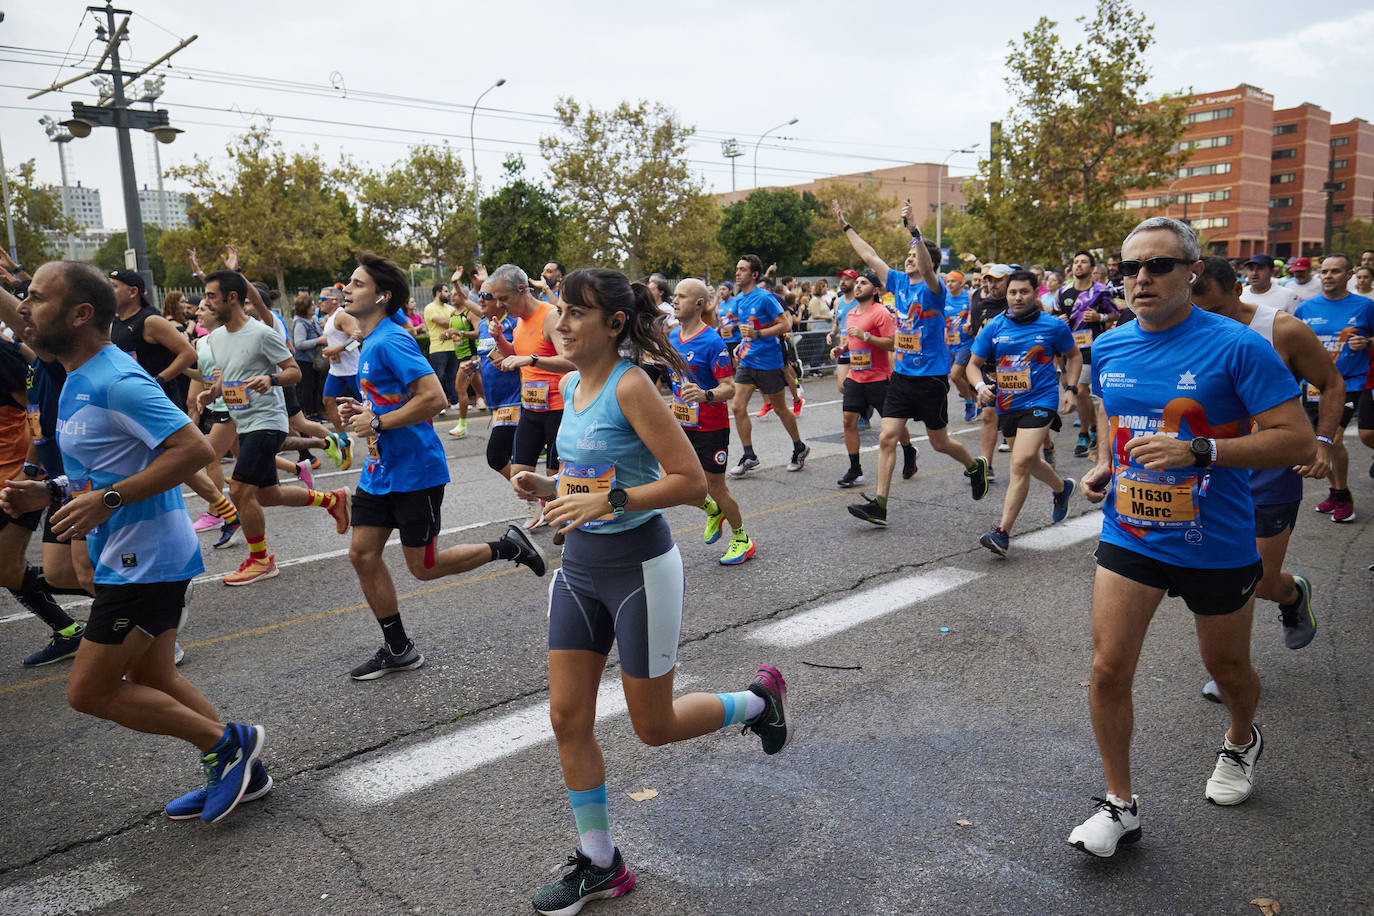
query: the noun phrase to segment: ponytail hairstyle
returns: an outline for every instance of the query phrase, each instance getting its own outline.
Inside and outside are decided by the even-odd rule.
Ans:
[[[634,350],[633,360],[638,365],[645,356],[684,375],[690,370],[668,338],[663,316],[648,286],[641,283],[632,283],[619,271],[597,268],[574,270],[565,277],[559,299],[567,306],[598,309],[605,313],[607,323],[621,319],[612,318],[617,312],[625,315],[616,337],[616,345],[623,350]]]

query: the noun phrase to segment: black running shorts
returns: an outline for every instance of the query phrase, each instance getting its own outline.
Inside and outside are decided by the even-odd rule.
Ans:
[[[1056,411],[1041,407],[1035,407],[1006,413],[999,416],[998,423],[1002,435],[1008,439],[1015,438],[1018,429],[1038,429],[1048,426],[1057,433],[1062,427],[1062,421]]]
[[[1100,542],[1096,552],[1097,564],[1103,568],[1150,587],[1165,590],[1169,596],[1182,598],[1191,612],[1203,616],[1224,615],[1240,609],[1252,598],[1263,573],[1262,563],[1258,562],[1241,567],[1220,569],[1193,569],[1166,563],[1110,543]]]
[[[278,484],[278,475],[275,459],[287,435],[283,430],[258,430],[239,434],[239,453],[231,479],[262,488],[269,488]]]
[[[121,645],[132,630],[137,629],[154,639],[169,630],[179,628],[183,618],[187,581],[115,585],[96,584],[94,597],[84,635],[85,640],[104,645]]]
[[[375,527],[399,531],[402,546],[415,548],[427,546],[437,536],[440,529],[440,511],[444,494],[444,484],[422,490],[394,492],[375,496],[360,487],[353,495],[351,509],[353,527]]]
[[[950,387],[948,376],[911,376],[894,372],[889,381],[887,397],[882,413],[882,417],[906,420],[916,420],[924,424],[928,430],[938,430],[948,426],[948,395]]]
[[[1339,427],[1342,431],[1348,426],[1351,420],[1355,416],[1357,404],[1361,399],[1362,393],[1367,396],[1368,392],[1351,392],[1347,391],[1339,422]],[[1318,421],[1319,402],[1304,400],[1304,408],[1311,423],[1315,429]],[[1371,426],[1359,428],[1374,428],[1374,416],[1371,416]],[[1370,407],[1370,412],[1374,415],[1374,407]]]
[[[1265,505],[1255,505],[1254,514],[1257,539],[1275,537],[1295,528],[1301,501],[1293,501],[1284,503]]]
[[[522,409],[516,431],[513,450],[512,463],[533,468],[537,464],[540,453],[547,445],[548,451],[546,469],[554,471],[558,466],[556,439],[564,410],[539,410]]]
[[[710,474],[724,474],[727,468],[730,431],[728,427],[717,430],[705,431],[685,430],[705,473]]]

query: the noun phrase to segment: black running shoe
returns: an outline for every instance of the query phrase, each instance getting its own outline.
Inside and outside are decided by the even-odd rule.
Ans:
[[[885,527],[887,523],[887,510],[874,499],[868,498],[863,494],[866,499],[865,503],[852,505],[847,507],[849,513],[856,518],[869,522],[875,525]]]
[[[56,631],[52,631],[48,644],[22,659],[22,667],[33,668],[48,665],[75,656],[80,646],[86,625],[78,623],[78,628],[71,636],[64,636]]]
[[[514,544],[521,552],[512,562],[528,566],[537,576],[542,577],[546,571],[546,562],[543,554],[519,526],[510,525],[503,539]]]
[[[805,462],[811,451],[809,447],[801,443],[799,448],[795,447],[789,463],[787,467],[787,471],[800,471],[804,468]]]
[[[973,468],[964,470],[964,474],[970,481],[972,497],[975,501],[983,499],[987,495],[991,475],[990,466],[986,458],[980,456],[975,459]]]
[[[545,916],[570,916],[580,911],[587,901],[617,897],[629,893],[635,885],[635,876],[625,865],[621,853],[617,847],[612,863],[605,869],[598,869],[579,848],[567,860],[568,871],[564,876],[542,888],[532,901],[534,909]]]
[[[902,479],[911,479],[917,472],[917,460],[919,453],[919,449],[914,446],[903,446],[904,453],[902,475]]]
[[[790,741],[791,733],[785,719],[783,705],[786,694],[786,685],[781,673],[773,666],[764,664],[759,666],[755,680],[747,689],[764,699],[764,709],[757,717],[745,723],[741,732],[752,731],[761,737],[764,754],[773,755],[783,750]]]
[[[393,654],[387,645],[383,645],[372,658],[350,671],[350,678],[357,680],[368,680],[377,679],[392,673],[416,669],[424,665],[424,658],[416,649],[412,642],[408,642],[405,651],[399,654]]]
[[[841,488],[852,488],[865,483],[865,476],[860,472],[850,468],[837,482],[837,486]]]
[[[1042,457],[1045,462],[1052,467],[1055,467],[1055,449],[1051,448],[1042,448]]]

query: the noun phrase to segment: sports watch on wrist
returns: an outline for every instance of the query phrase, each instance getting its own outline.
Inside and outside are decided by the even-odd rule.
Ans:
[[[1202,468],[1209,467],[1213,462],[1214,440],[1207,437],[1196,437],[1191,440],[1190,449],[1194,459],[1193,463],[1195,467]]]
[[[370,422],[370,428],[374,434],[379,434],[382,432],[381,419],[381,415],[374,415]]]
[[[105,491],[102,496],[102,502],[105,507],[113,510],[119,508],[123,503],[123,497],[117,490],[110,488]]]
[[[607,499],[612,511],[613,519],[619,519],[623,516],[628,499],[628,494],[625,489],[617,487],[609,491],[607,495]]]

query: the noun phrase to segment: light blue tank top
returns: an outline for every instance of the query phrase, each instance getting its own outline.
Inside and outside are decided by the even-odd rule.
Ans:
[[[575,371],[569,374],[565,385],[564,410],[556,442],[560,462],[559,495],[571,492],[607,492],[616,487],[628,489],[660,479],[659,463],[650,450],[641,440],[621,410],[616,394],[619,379],[634,363],[622,359],[615,367],[592,403],[579,412],[573,405],[581,374]],[[606,516],[581,526],[581,530],[596,533],[613,533],[631,529],[662,513],[662,509],[625,511],[620,519],[613,519],[609,507]]]

